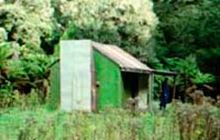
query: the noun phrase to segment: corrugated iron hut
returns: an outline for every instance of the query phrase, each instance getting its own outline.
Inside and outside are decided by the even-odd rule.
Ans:
[[[60,51],[60,91],[59,90],[58,81],[56,84],[52,84],[52,90],[56,95],[56,92],[60,92],[60,104],[62,110],[70,111],[73,110],[82,110],[89,111],[106,108],[107,107],[121,107],[126,106],[127,101],[134,98],[138,100],[138,107],[146,108],[150,98],[151,86],[151,74],[153,70],[129,54],[118,47],[113,45],[107,45],[98,43],[88,40],[69,40],[67,41],[61,41]],[[59,67],[55,65],[54,68],[55,69],[59,68]],[[53,75],[57,75],[54,72],[51,78],[53,79]]]

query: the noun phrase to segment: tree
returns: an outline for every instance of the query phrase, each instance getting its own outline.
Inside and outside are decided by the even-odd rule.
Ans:
[[[181,59],[178,61],[183,61],[193,55],[197,58],[194,64],[199,66],[199,70],[197,75],[202,79],[201,76],[204,72],[211,72],[212,74],[219,75],[220,73],[217,72],[220,68],[217,62],[220,57],[220,53],[216,52],[220,46],[220,31],[219,27],[220,25],[218,21],[220,20],[220,6],[218,0],[164,0],[162,1],[154,0],[155,4],[155,10],[159,18],[160,22],[158,28],[157,42],[158,44],[157,50],[158,54],[157,56],[162,64],[166,64],[167,57],[171,61],[176,61],[176,58]],[[189,70],[188,75],[191,75]],[[193,64],[190,66],[193,67]],[[212,68],[214,67],[215,71]]]
[[[125,49],[129,52],[136,56],[144,62],[148,62],[154,59],[154,53],[152,44],[152,40],[151,40],[158,22],[157,18],[153,11],[153,3],[149,0],[139,0],[135,1],[131,0],[108,0],[110,1],[102,0],[75,0],[73,1],[67,1],[59,2],[59,8],[61,12],[63,17],[70,17],[69,23],[69,27],[65,34],[63,38],[66,39],[72,38],[77,39],[91,39],[99,42],[113,44],[117,45]]]

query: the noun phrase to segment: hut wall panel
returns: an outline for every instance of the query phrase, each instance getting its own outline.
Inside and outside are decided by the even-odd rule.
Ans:
[[[89,41],[64,41],[62,42],[61,43],[61,109],[64,110],[68,111],[75,110],[80,110],[91,111],[91,57],[91,42]]]
[[[103,55],[97,51],[94,51],[95,64],[96,72],[96,79],[98,83],[99,81],[99,86],[97,89],[98,108],[101,109],[108,107],[121,107],[122,105],[122,99],[123,87],[120,69],[119,66],[112,61],[108,58]]]

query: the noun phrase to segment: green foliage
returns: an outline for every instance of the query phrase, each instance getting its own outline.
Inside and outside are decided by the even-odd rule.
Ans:
[[[52,24],[50,19],[46,16],[43,14],[49,14],[48,11],[43,11],[44,9],[38,10],[38,12],[29,10],[23,5],[19,3],[15,4],[5,4],[0,6],[0,18],[1,16],[0,26],[4,28],[8,36],[8,40],[11,41],[17,41],[21,45],[26,44],[30,44],[31,46],[38,47],[40,46],[40,36],[43,36],[51,33],[52,29]],[[35,1],[27,2],[30,4],[34,4]],[[28,8],[35,6],[33,5]]]
[[[69,23],[69,27],[62,38],[67,39],[92,39],[92,40],[104,43],[115,44],[125,49],[136,56],[141,60],[145,62],[150,61],[154,58],[154,52],[151,43],[150,43],[156,26],[158,22],[157,18],[152,10],[152,5],[151,1],[147,0],[139,0],[135,2],[131,0],[127,1],[109,0],[111,1],[99,0],[78,0],[74,1],[69,1],[59,2],[60,10],[63,16],[70,17]]]
[[[168,65],[168,67],[173,68],[171,69],[180,73],[180,74],[184,74],[187,77],[192,79],[194,83],[199,84],[209,83],[214,81],[214,76],[210,74],[202,73],[199,68],[197,64],[197,62],[195,56],[191,55],[190,55],[184,59],[175,58],[171,58],[166,60]]]
[[[17,90],[13,90],[12,84],[8,83],[7,85],[4,85],[4,87],[1,87],[0,92],[0,108],[17,107],[24,109],[26,108],[30,108],[38,106],[42,103],[42,101],[41,97],[40,97],[38,92],[34,89],[32,89],[30,93],[27,95],[25,95],[21,93]]]
[[[2,69],[2,66],[3,68],[6,63],[6,60],[12,55],[12,51],[10,47],[10,44],[8,43],[0,43],[0,69]]]
[[[7,40],[7,34],[5,30],[5,29],[0,27],[0,42],[2,42],[6,40]]]
[[[0,71],[1,77],[0,81],[1,85],[0,89],[1,103],[2,103],[0,107],[6,107],[12,105],[13,107],[14,103],[11,102],[15,102],[16,105],[17,100],[14,98],[18,96],[14,92],[21,94],[28,93],[26,92],[31,92],[31,89],[36,90],[39,95],[43,97],[42,95],[44,91],[44,88],[50,88],[48,87],[44,87],[44,81],[47,80],[48,76],[48,67],[54,60],[54,58],[52,57],[47,56],[40,51],[39,52],[31,50],[22,46],[15,47],[17,43],[2,43],[0,46]],[[26,96],[22,96],[23,99]]]
[[[162,31],[163,42],[167,44],[170,48],[175,49],[175,47],[184,47],[188,48],[183,50],[187,51],[184,53],[195,52],[199,48],[208,48],[219,47],[219,39],[220,39],[218,34],[220,30],[218,28],[219,24],[218,21],[220,17],[219,1],[215,0],[196,0],[176,1],[172,0],[170,1],[164,0],[166,1],[155,2],[155,8],[157,13],[160,18],[160,26],[159,26]],[[182,55],[183,51],[181,54],[172,54],[175,55]]]
[[[216,75],[219,75],[219,69],[220,65],[217,64],[219,64],[220,56],[220,47],[216,47],[218,48],[212,48],[198,49],[197,52],[197,56],[199,59],[198,63],[202,70],[205,71],[209,70],[212,73]]]
[[[51,84],[50,87],[50,93],[47,99],[47,108],[51,110],[54,110],[59,109],[60,105],[60,85],[61,87],[60,80],[60,63],[58,63],[54,64],[51,68],[50,79],[49,79]]]
[[[157,57],[163,65],[162,67],[166,69],[176,70],[186,74],[194,80],[194,82],[203,84],[204,83],[213,82],[213,76],[209,74],[205,74],[205,72],[210,73],[214,75],[219,75],[219,68],[218,61],[220,57],[219,53],[215,50],[218,50],[220,42],[219,43],[220,38],[219,31],[220,33],[219,25],[220,13],[219,0],[166,0],[160,1],[154,0],[155,7],[155,11],[157,14],[160,22],[158,28],[158,32],[156,38],[157,47],[156,48],[157,53]],[[188,57],[192,54],[196,56],[193,58]],[[167,63],[170,64],[167,68]],[[198,60],[192,60],[196,58]]]
[[[207,74],[202,73],[199,71],[198,71],[194,79],[194,82],[198,84],[201,84],[214,82],[215,78],[213,75],[209,74],[205,73]]]
[[[4,96],[4,99],[10,103],[5,103],[5,107],[6,106],[14,105],[10,102],[17,102],[14,99],[15,93],[24,94],[35,90],[42,98],[45,91],[45,88],[50,88],[44,84],[48,79],[49,73],[48,66],[54,61],[54,57],[46,55],[41,48],[43,43],[44,47],[46,43],[41,40],[47,40],[47,38],[53,38],[51,34],[54,32],[55,28],[53,21],[53,9],[50,4],[50,0],[35,0],[31,1],[27,0],[20,0],[18,1],[7,1],[3,2],[0,6],[0,15],[1,19],[0,24],[0,38],[1,42],[0,47],[0,80],[1,88],[0,96]]]

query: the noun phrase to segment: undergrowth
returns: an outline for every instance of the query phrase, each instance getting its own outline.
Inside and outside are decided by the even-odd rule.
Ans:
[[[0,110],[0,140],[11,140],[15,139],[24,140],[49,140],[53,139],[60,140],[101,140],[99,139],[108,140],[211,140],[219,140],[220,136],[220,110],[212,106],[198,106],[177,104],[169,106],[167,110],[163,111],[157,111],[156,113],[144,112],[132,112],[128,110],[118,109],[108,109],[104,111],[100,111],[95,113],[81,112],[73,112],[69,113],[60,111],[48,111],[45,106],[37,107],[29,109],[11,108]]]

